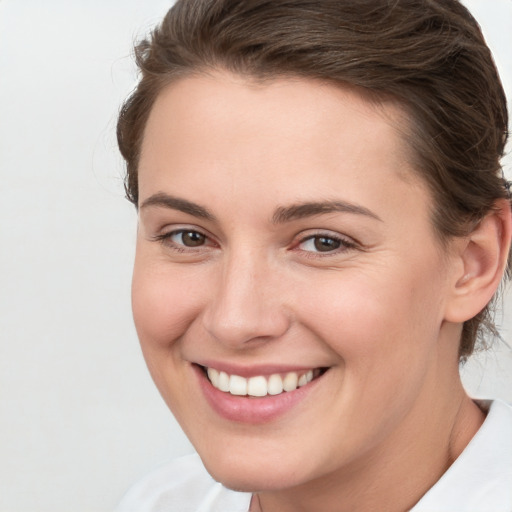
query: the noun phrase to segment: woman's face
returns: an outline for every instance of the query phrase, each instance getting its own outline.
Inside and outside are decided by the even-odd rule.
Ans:
[[[259,84],[242,77],[220,73],[186,78],[167,87],[158,97],[147,123],[140,162],[140,218],[133,283],[133,314],[147,364],[158,388],[214,477],[233,488],[252,490],[287,488],[357,466],[395,442],[428,426],[428,411],[443,392],[439,377],[457,371],[457,345],[448,336],[444,316],[454,264],[438,243],[430,221],[431,197],[411,171],[402,142],[393,127],[401,113],[392,103],[377,107],[352,90],[301,79],[282,79]],[[215,382],[213,386],[205,373],[208,367]]]

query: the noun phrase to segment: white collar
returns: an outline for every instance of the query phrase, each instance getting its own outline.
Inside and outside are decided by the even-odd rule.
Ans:
[[[512,512],[512,407],[498,399],[494,401],[477,401],[482,409],[490,409],[483,424],[466,448],[442,477],[424,496],[410,512]]]

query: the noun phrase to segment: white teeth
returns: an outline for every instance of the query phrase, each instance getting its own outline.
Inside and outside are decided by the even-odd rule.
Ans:
[[[283,389],[288,392],[291,391],[295,390],[297,387],[298,381],[298,377],[297,373],[293,372],[289,372],[286,376],[283,381]]]
[[[225,372],[217,370],[213,368],[207,368],[207,374],[209,379],[213,386],[223,392],[228,392],[233,395],[242,396],[263,397],[267,395],[280,395],[283,391],[289,392],[306,385],[313,380],[314,376],[320,374],[310,370],[305,373],[289,372],[283,377],[279,374],[272,374],[268,379],[264,376],[255,376],[248,379],[237,375],[230,375]]]
[[[283,392],[283,380],[280,375],[276,374],[272,375],[271,375],[268,381],[268,394],[271,395],[275,395],[279,394]]]
[[[218,389],[224,392],[229,392],[230,390],[230,378],[228,374],[224,372],[220,371],[219,374]],[[215,384],[211,383],[216,387]]]
[[[247,393],[248,395],[258,397],[262,397],[267,395],[267,382],[264,376],[256,376],[258,377],[253,377],[248,380]]]
[[[218,388],[219,386],[219,373],[216,369],[212,368],[208,368],[207,371],[208,376],[214,387]]]
[[[248,384],[247,379],[236,375],[231,375],[229,382],[229,390],[230,394],[240,396],[244,396],[247,394],[247,390]]]
[[[301,387],[307,384],[313,380],[313,372],[314,371],[310,370],[305,374],[301,375],[301,376],[298,381],[298,386]]]

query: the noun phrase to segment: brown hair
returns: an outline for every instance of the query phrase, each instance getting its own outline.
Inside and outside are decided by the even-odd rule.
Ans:
[[[357,86],[378,95],[391,96],[400,102],[411,120],[406,139],[413,152],[417,171],[430,188],[434,198],[433,223],[442,240],[468,234],[483,217],[493,209],[498,199],[511,197],[500,164],[507,138],[508,118],[505,95],[492,57],[477,23],[465,7],[455,0],[178,0],[149,38],[138,45],[135,52],[141,76],[138,86],[122,108],[117,129],[119,147],[127,165],[125,186],[128,199],[138,205],[137,167],[145,125],[154,101],[164,86],[182,76],[221,68],[260,79],[291,75]],[[484,330],[496,333],[489,306],[464,324],[460,348],[460,358],[468,357]],[[510,256],[506,275],[510,276],[511,260]]]

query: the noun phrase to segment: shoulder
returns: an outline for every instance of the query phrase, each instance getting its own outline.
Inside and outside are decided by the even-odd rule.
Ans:
[[[451,512],[455,509],[459,512],[512,512],[512,447],[512,406],[500,400],[476,402],[484,409],[488,409],[488,414],[482,426],[463,452],[442,477],[410,512]]]
[[[215,482],[205,469],[198,455],[189,455],[175,460],[155,470],[137,483],[127,492],[117,509],[117,512],[224,512],[248,512],[251,495],[228,490],[219,483]]]

